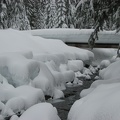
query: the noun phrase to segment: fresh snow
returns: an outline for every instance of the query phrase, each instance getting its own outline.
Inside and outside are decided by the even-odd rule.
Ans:
[[[33,106],[23,113],[23,115],[17,120],[60,120],[60,118],[58,117],[56,108],[54,107],[49,103],[41,103],[37,104]]]
[[[33,34],[31,35],[37,36],[41,36],[45,38],[52,39],[59,39],[65,42],[73,42],[88,43],[88,40],[91,34],[94,30],[95,29],[70,29],[64,28],[60,29],[62,28],[59,28],[55,29],[45,29],[33,30],[29,31]],[[120,42],[119,37],[120,36],[118,32],[118,34],[116,34],[116,31],[107,31],[103,30],[105,31],[101,31],[98,33],[99,39],[99,40],[95,42],[97,43],[118,43]],[[79,2],[84,1],[82,0]]]
[[[101,120],[112,120],[118,120],[119,116],[115,110],[119,111],[119,107],[115,103],[119,104],[119,77],[120,79],[119,72],[120,72],[119,67],[120,62],[119,58],[116,58],[116,49],[94,49],[91,51],[74,47],[67,46],[64,42],[73,41],[76,37],[76,40],[87,40],[89,36],[93,30],[86,30],[64,29],[37,30],[23,31],[19,31],[11,29],[5,30],[0,30],[0,109],[1,113],[0,116],[0,120],[4,119],[3,120],[7,117],[12,116],[9,120],[35,120],[39,119],[46,120],[60,120],[57,114],[57,110],[51,104],[47,103],[40,103],[45,101],[45,95],[52,97],[49,99],[55,99],[64,98],[64,94],[62,90],[66,89],[66,86],[83,85],[82,78],[91,79],[90,75],[93,75],[101,67],[100,73],[100,77],[95,78],[100,80],[94,82],[89,89],[81,91],[81,95],[82,99],[77,101],[72,107],[68,116],[68,120],[88,120],[87,117],[91,120],[98,120],[102,118]],[[105,36],[105,35],[109,36],[106,40],[110,37],[113,38],[115,34],[115,31],[104,31],[99,33],[102,40]],[[91,65],[97,65],[101,63],[101,65],[95,68]],[[17,116],[17,112],[22,114],[20,118]],[[106,101],[109,101],[109,104],[114,105],[109,107]],[[113,98],[117,99],[114,104]],[[87,68],[85,67],[86,63],[89,67]],[[112,116],[112,115],[113,112],[116,117]],[[103,106],[101,108],[99,104]],[[108,98],[105,96],[107,94]],[[60,40],[60,38],[64,38]],[[100,98],[100,102],[98,98]],[[103,104],[105,101],[105,105]],[[110,117],[114,117],[113,119]],[[105,116],[104,118],[101,117]],[[118,37],[118,35],[115,36]],[[104,110],[104,112],[101,111]]]
[[[113,62],[107,67],[101,70],[100,71],[100,76],[99,80],[96,81],[91,84],[90,88],[84,90],[80,93],[81,99],[76,101],[71,108],[69,113],[68,116],[68,120],[105,120],[119,120],[120,116],[119,117],[120,107],[120,96],[119,98],[120,90],[120,71],[119,67],[120,61],[118,58],[118,60]]]

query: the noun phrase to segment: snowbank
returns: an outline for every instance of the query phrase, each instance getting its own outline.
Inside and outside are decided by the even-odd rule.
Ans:
[[[63,29],[60,28],[56,28],[58,29],[45,29],[33,30],[29,31],[33,34],[31,35],[37,36],[41,36],[45,38],[54,39],[59,39],[65,42],[75,42],[88,43],[88,40],[91,34],[94,30],[95,29],[69,29],[63,28],[65,29],[61,28]],[[105,31],[100,31],[98,37],[99,35],[99,40],[95,42],[100,43],[119,43],[119,34],[116,34],[116,31],[107,31],[103,30]]]
[[[96,88],[95,90],[85,97],[75,102],[72,107],[68,115],[68,120],[119,120],[120,116],[119,114],[120,110],[120,96],[119,98],[120,90],[120,83],[113,84],[101,85]]]
[[[0,74],[1,74],[7,79],[9,83],[15,86],[15,87],[18,86],[26,84],[29,84],[30,80],[32,80],[37,76],[40,69],[39,64],[39,62],[29,59],[27,59],[23,56],[15,53],[5,53],[7,54],[3,53],[5,54],[0,54]]]
[[[99,65],[100,64],[102,60],[110,60],[114,57],[112,56],[115,56],[117,52],[116,53],[116,49],[108,48],[95,48],[91,51],[94,53],[94,57],[95,56],[93,61],[93,65]]]
[[[58,117],[56,108],[54,107],[49,103],[39,103],[41,104],[37,104],[33,106],[23,113],[23,115],[17,120],[60,120],[60,118]]]
[[[69,69],[75,72],[82,71],[84,66],[82,61],[80,60],[70,60],[72,61],[68,61],[68,69]]]
[[[119,78],[120,78],[120,74],[118,73],[120,73],[120,69],[119,64],[120,64],[120,60],[117,61],[109,65],[107,68],[100,71],[100,76],[101,78],[107,80],[105,79]]]
[[[0,90],[1,91],[0,94],[0,100],[4,102],[8,102],[7,101],[9,102],[9,100],[11,101],[8,106],[12,106],[13,108],[11,109],[16,109],[16,106],[19,107],[19,105],[16,105],[19,104],[19,98],[16,97],[20,97],[20,100],[21,101],[22,101],[21,99],[25,99],[23,101],[25,102],[21,102],[24,104],[24,108],[27,109],[33,105],[39,102],[45,101],[44,95],[42,90],[41,89],[37,89],[30,86],[26,86],[24,85],[16,88],[10,89],[5,89],[1,87]],[[16,99],[14,98],[15,96],[16,98]],[[14,102],[15,100],[16,102]],[[14,103],[18,103],[16,104]],[[11,100],[12,99],[14,100]]]

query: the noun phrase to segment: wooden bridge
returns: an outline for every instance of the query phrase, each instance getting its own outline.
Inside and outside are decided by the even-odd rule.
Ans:
[[[67,44],[67,45],[72,46],[78,47],[81,48],[86,48],[90,47],[88,45],[88,40],[91,34],[94,30],[92,29],[80,29],[82,30],[78,29],[42,29],[38,30],[31,30],[32,35],[35,36],[40,36],[44,38],[53,39],[57,39],[61,40]],[[99,39],[100,40],[96,41],[95,47],[98,48],[118,48],[118,46],[120,42],[120,33],[118,34],[114,31],[100,31],[98,35]]]

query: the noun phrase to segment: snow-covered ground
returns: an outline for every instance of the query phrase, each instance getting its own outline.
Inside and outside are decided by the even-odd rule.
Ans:
[[[64,29],[59,28],[57,29],[47,29],[33,30],[31,31],[32,35],[37,36],[41,36],[45,38],[54,39],[59,39],[65,42],[75,42],[88,43],[88,40],[91,34],[94,30],[92,29],[70,29],[64,28]],[[98,43],[119,43],[120,41],[119,37],[120,35],[119,33],[116,33],[116,31],[100,31],[98,37],[99,35],[99,40],[95,42]]]
[[[98,81],[93,82],[89,89],[86,89],[81,92],[80,95],[82,97],[81,99],[76,101],[71,108],[71,109],[68,115],[68,120],[106,120],[119,120],[120,118],[120,95],[119,97],[120,93],[120,66],[119,68],[120,63],[120,59],[115,56],[114,56],[109,60],[103,60],[100,65],[101,70],[100,71],[99,75],[100,77]]]
[[[111,73],[111,69],[115,64],[115,68],[119,63],[119,59],[115,58],[116,50],[112,49],[98,49],[91,51],[74,47],[67,46],[63,41],[54,39],[46,39],[39,36],[34,36],[31,34],[37,35],[39,31],[32,31],[19,31],[11,29],[6,30],[0,30],[0,112],[0,120],[4,119],[12,115],[11,120],[25,120],[27,119],[32,120],[39,119],[60,120],[57,114],[57,110],[51,105],[46,103],[40,103],[45,101],[45,95],[49,96],[54,99],[63,98],[64,94],[62,90],[66,89],[66,85],[70,86],[71,85],[82,85],[82,81],[81,81],[76,77],[83,77],[90,80],[90,76],[99,68],[94,69],[91,65],[94,59],[97,64],[101,64],[100,68],[103,69],[100,73],[101,79],[106,79],[102,81],[107,81],[109,80],[111,84],[112,79],[115,79],[116,82],[118,82],[119,76],[116,78],[112,77],[120,73],[118,68],[118,72],[114,73],[114,69]],[[80,94],[85,97],[78,101],[77,110],[74,104],[68,116],[69,120],[77,120],[73,116],[78,116],[77,112],[73,109],[75,108],[78,112],[79,104],[83,104],[84,98],[86,102],[87,98],[87,94],[92,93],[92,91],[96,89],[97,85],[102,84],[102,82],[92,84],[90,90],[85,90]],[[65,30],[61,31],[61,35],[60,35],[58,30],[58,36],[64,35]],[[90,32],[83,30],[80,34],[89,33],[90,35]],[[52,35],[56,30],[50,30],[49,34]],[[23,114],[20,118],[16,116],[18,113]],[[85,67],[85,64],[90,65],[89,69]],[[76,30],[69,30],[75,34]],[[115,88],[116,84],[108,89]],[[48,32],[43,30],[43,34],[44,33]],[[97,92],[94,93],[97,95]],[[95,60],[94,58],[98,58]],[[98,79],[98,77],[95,78]],[[104,85],[103,88],[104,91]]]

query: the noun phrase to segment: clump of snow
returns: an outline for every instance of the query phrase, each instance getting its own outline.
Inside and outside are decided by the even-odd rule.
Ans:
[[[75,72],[80,71],[82,71],[84,66],[83,65],[83,61],[79,60],[71,60],[69,61],[68,62],[68,69],[69,69]]]
[[[39,62],[32,60],[28,59],[27,60],[24,56],[12,53],[10,55],[10,53],[8,54],[0,54],[0,72],[6,79],[7,77],[8,82],[13,85],[16,86],[24,85],[25,84],[29,84],[30,80],[32,80],[37,76],[40,69],[39,66]]]
[[[55,79],[54,77],[48,68],[44,63],[40,62],[40,71],[38,76],[33,80],[32,84],[35,88],[39,88],[43,90],[44,94],[47,95],[53,96],[54,93]]]
[[[87,76],[83,74],[79,71],[77,72],[75,72],[75,77],[79,77],[79,79],[84,78]]]
[[[56,90],[55,88],[54,93],[53,99],[64,98],[64,94],[61,90],[57,89]]]
[[[117,61],[109,65],[107,68],[100,71],[100,74],[99,74],[102,79],[109,79],[116,78],[120,77],[120,73],[119,75],[120,71],[120,67],[118,67],[120,63],[120,60]]]
[[[92,75],[93,74],[90,69],[84,67],[83,72],[84,75]]]
[[[22,111],[23,110],[25,110],[25,102],[24,98],[20,97],[14,97],[10,99],[10,101],[9,99],[5,105],[3,112],[2,110],[2,115],[4,116],[8,116],[6,115],[10,116],[14,114]],[[7,111],[11,111],[11,113],[9,112]]]
[[[120,58],[115,55],[116,56],[113,56],[110,60],[111,63],[115,62],[119,60],[120,60]]]
[[[99,65],[100,64],[102,60],[108,60],[112,59],[112,57],[116,55],[116,49],[102,48],[95,48],[91,51],[93,52],[95,57],[94,58],[93,65]]]
[[[100,69],[103,69],[109,66],[110,65],[110,61],[108,60],[102,60],[100,64]]]
[[[20,100],[22,105],[23,102],[22,102],[24,98],[25,104],[24,102],[25,108],[26,109],[37,103],[44,101],[45,101],[44,95],[42,90],[41,89],[37,89],[30,86],[28,86],[24,85],[13,89],[8,89],[0,88],[1,89],[0,92],[1,90],[0,95],[0,100],[4,102],[6,102],[8,101],[8,102],[9,103],[9,102],[8,99],[9,101],[10,100],[10,104],[10,106],[14,107],[12,109],[14,110],[15,109],[20,106],[18,105],[17,104],[19,104],[19,102]],[[14,99],[16,103],[17,103],[15,106],[14,105]],[[13,98],[16,97],[15,99]],[[19,97],[21,98],[16,98]],[[8,105],[9,107],[9,105],[8,103]]]
[[[41,103],[37,104],[33,106],[23,113],[22,116],[17,120],[60,120],[60,118],[58,117],[56,108],[54,107],[49,103]]]
[[[18,120],[20,118],[16,115],[14,115],[9,119],[12,120]]]
[[[95,76],[95,78],[93,79],[98,80],[99,78],[99,76]]]

